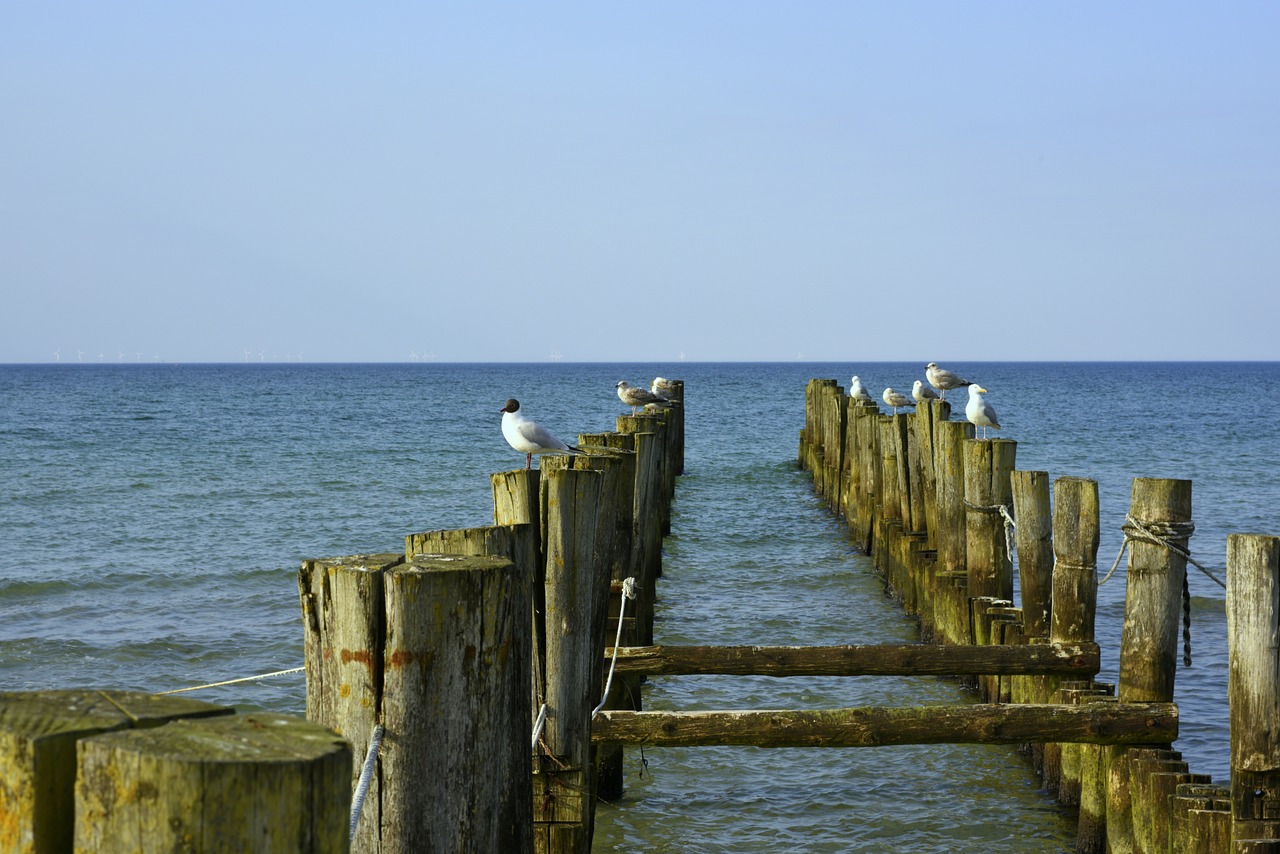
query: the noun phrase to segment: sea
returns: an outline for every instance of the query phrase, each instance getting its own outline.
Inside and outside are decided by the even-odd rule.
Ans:
[[[910,642],[919,638],[917,625],[884,590],[883,582],[797,465],[806,383],[815,377],[906,390],[924,373],[920,362],[405,364],[0,364],[0,691],[93,687],[159,692],[290,670],[303,665],[303,636],[296,575],[302,559],[401,550],[406,533],[491,524],[490,474],[525,465],[501,437],[499,408],[510,398],[561,438],[611,430],[625,409],[614,393],[617,380],[647,386],[656,375],[685,381],[686,448],[659,580],[655,640],[667,644],[821,644]],[[943,365],[987,387],[1007,439],[1017,440],[1017,468],[1097,480],[1102,508],[1099,575],[1105,575],[1120,552],[1133,477],[1167,477],[1193,480],[1193,555],[1210,573],[1191,568],[1192,664],[1177,671],[1181,750],[1194,771],[1229,781],[1226,620],[1223,588],[1228,533],[1280,534],[1279,420],[1271,392],[1280,386],[1280,362],[1032,363],[954,362]],[[1076,819],[1047,796],[1027,760],[1012,747],[966,745],[835,749],[627,748],[624,799],[597,809],[595,852],[1072,851]],[[977,699],[954,680],[931,678],[683,677],[653,677],[644,688],[646,709],[761,709],[970,703]],[[306,677],[287,673],[187,694],[240,709],[303,714]],[[1125,583],[1124,561],[1099,592],[1097,635],[1103,649],[1103,680],[1116,682]]]

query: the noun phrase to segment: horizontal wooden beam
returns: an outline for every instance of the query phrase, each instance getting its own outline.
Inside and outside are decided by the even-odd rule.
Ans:
[[[859,747],[916,744],[961,743],[999,744],[1059,742],[1105,744],[1169,744],[1178,738],[1178,709],[1175,703],[1128,703],[1111,702],[1076,705],[1040,704],[989,704],[895,708],[874,707],[815,710],[665,712],[603,711],[593,722],[592,741],[663,746],[750,745],[762,747]]]
[[[970,675],[1022,675],[1053,674],[1091,676],[1100,671],[1100,651],[1096,643],[986,646],[914,644],[848,646],[670,646],[624,647],[618,649],[617,672],[626,674],[677,675],[705,674],[791,676],[921,675],[949,676]],[[606,660],[612,656],[612,648],[606,650]]]

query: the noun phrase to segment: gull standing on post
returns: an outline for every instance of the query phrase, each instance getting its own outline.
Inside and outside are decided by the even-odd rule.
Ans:
[[[675,385],[669,380],[662,377],[656,377],[652,382],[650,386],[650,391],[655,394],[669,401],[670,397],[675,390]]]
[[[635,414],[637,407],[641,407],[654,404],[668,404],[672,403],[665,398],[643,388],[631,386],[624,380],[617,383],[617,395],[622,402],[632,408],[632,414]]]
[[[851,383],[849,393],[850,397],[860,402],[874,403],[874,400],[864,387],[858,375],[851,376]]]
[[[917,404],[927,399],[938,399],[938,394],[932,389],[928,387],[920,380],[915,380],[912,389],[912,396]]]
[[[538,423],[524,416],[519,401],[513,398],[508,400],[502,410],[502,430],[504,438],[515,450],[526,454],[526,469],[530,469],[532,456],[536,454],[546,454],[581,453],[580,449],[563,442]]]
[[[965,409],[967,421],[983,428],[983,439],[986,439],[986,428],[989,426],[997,430],[1001,429],[995,410],[990,404],[985,401],[983,394],[988,390],[972,382],[969,386],[969,400]]]
[[[940,368],[936,362],[930,362],[926,367],[926,377],[931,385],[941,392],[941,398],[945,399],[946,390],[972,385],[971,382],[950,371]]]
[[[913,406],[915,405],[905,396],[897,392],[889,386],[884,391],[882,397],[885,403],[892,407],[896,416],[897,408]]]

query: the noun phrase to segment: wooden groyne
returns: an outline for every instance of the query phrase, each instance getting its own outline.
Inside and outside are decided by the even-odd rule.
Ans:
[[[887,590],[918,618],[923,639],[939,645],[991,650],[1072,646],[1094,648],[1099,528],[1097,484],[1091,480],[1015,469],[1016,441],[975,439],[971,425],[951,420],[947,401],[924,400],[914,413],[883,415],[875,404],[854,402],[833,379],[809,382],[798,458],[829,507],[847,521],[851,538],[884,576]],[[1207,775],[1194,774],[1172,745],[1092,739],[1027,738],[1027,750],[1047,790],[1078,813],[1078,852],[1209,852],[1280,851],[1280,641],[1280,537],[1232,533],[1227,544],[1227,607],[1229,630],[1232,777],[1229,785],[1214,785]],[[1187,569],[1187,544],[1193,530],[1190,481],[1135,478],[1125,532],[1129,553],[1118,686],[1095,681],[1096,671],[1079,675],[957,671],[989,702],[1042,709],[1074,708],[1090,719],[1126,707],[1172,712]],[[1013,602],[1015,553],[1021,602]]]
[[[1276,675],[1280,573],[1280,538],[1232,535],[1228,556],[1233,778],[1228,787],[1191,772],[1172,746],[1179,728],[1173,693],[1180,598],[1187,561],[1176,548],[1190,537],[1190,483],[1135,479],[1127,604],[1119,687],[1096,681],[1101,657],[1094,635],[1099,531],[1096,482],[1015,470],[1016,442],[978,439],[939,402],[910,415],[882,416],[875,406],[853,406],[833,380],[810,382],[799,456],[818,489],[920,625],[925,643],[851,646],[654,646],[654,602],[677,477],[683,468],[683,383],[671,408],[618,418],[615,431],[579,436],[580,455],[541,458],[541,469],[494,473],[492,525],[412,533],[388,552],[304,561],[298,576],[307,676],[306,719],[232,713],[231,709],[152,696],[90,691],[72,696],[0,695],[0,850],[120,850],[589,852],[597,800],[622,793],[621,745],[749,745],[842,748],[949,743],[1019,744],[1061,802],[1079,809],[1079,851],[1265,851],[1280,845],[1280,679]],[[871,707],[815,710],[645,711],[640,682],[685,674],[956,677],[980,693],[980,702],[910,708]],[[1015,555],[1021,602],[1014,603]]]

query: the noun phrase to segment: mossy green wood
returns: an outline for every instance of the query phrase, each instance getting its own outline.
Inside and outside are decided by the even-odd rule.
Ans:
[[[73,838],[76,743],[81,739],[115,730],[156,727],[176,718],[233,714],[233,709],[185,697],[156,695],[137,692],[80,689],[30,692],[0,692],[0,852],[46,852],[70,850]]]
[[[263,713],[175,721],[163,727],[109,733],[81,740],[77,753],[75,848],[76,852],[145,851],[330,852],[348,851],[347,828],[351,794],[352,751],[349,743],[328,728],[297,717]]]

